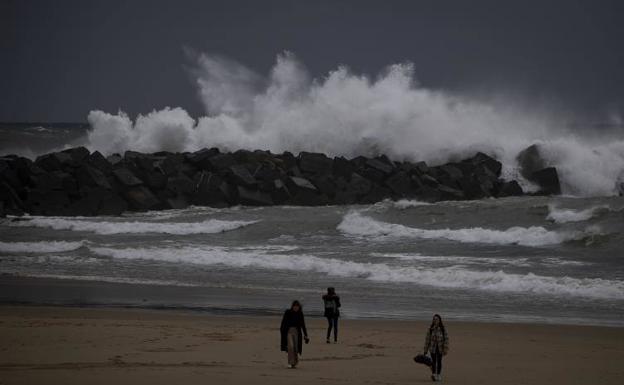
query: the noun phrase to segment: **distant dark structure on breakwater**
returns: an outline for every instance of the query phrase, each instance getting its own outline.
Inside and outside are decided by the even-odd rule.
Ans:
[[[149,154],[127,151],[123,156],[116,154],[106,157],[96,151],[91,154],[84,146],[39,156],[34,162],[26,158],[10,155],[0,158],[0,215],[54,215],[73,216],[118,215],[127,210],[135,211],[185,208],[190,205],[221,207],[237,205],[297,205],[314,206],[319,205],[368,204],[387,199],[411,198],[426,201],[463,200],[524,195],[518,182],[501,180],[501,162],[481,152],[463,161],[431,167],[424,162],[394,162],[384,155],[373,158],[360,156],[349,160],[342,157],[330,158],[323,154],[303,152],[296,156],[288,152],[278,155],[265,151],[240,150],[233,153],[222,153],[217,148],[204,149],[191,153],[160,152]],[[557,170],[545,164],[535,144],[517,155],[523,176],[540,186],[540,194],[560,194],[560,186]]]

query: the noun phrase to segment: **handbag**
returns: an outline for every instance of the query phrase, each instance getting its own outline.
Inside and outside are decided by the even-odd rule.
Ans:
[[[413,359],[416,363],[423,364],[429,367],[431,367],[432,363],[432,359],[427,355],[421,354],[417,354]]]

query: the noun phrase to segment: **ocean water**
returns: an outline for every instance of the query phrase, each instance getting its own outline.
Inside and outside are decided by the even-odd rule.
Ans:
[[[76,305],[175,308],[217,312],[278,313],[293,299],[301,299],[308,315],[322,315],[320,297],[327,286],[335,286],[344,303],[343,316],[350,318],[428,319],[434,311],[456,320],[543,322],[624,326],[624,197],[581,198],[577,197],[523,197],[519,198],[428,204],[416,201],[386,201],[366,206],[290,207],[236,207],[225,209],[196,207],[180,210],[128,214],[120,217],[37,217],[7,218],[0,221],[0,301]]]

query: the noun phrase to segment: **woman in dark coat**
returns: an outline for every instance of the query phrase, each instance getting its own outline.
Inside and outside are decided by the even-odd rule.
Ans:
[[[306,344],[310,342],[308,336],[301,304],[295,299],[289,309],[285,311],[281,324],[280,330],[281,336],[281,351],[284,351],[288,353],[288,367],[294,369],[298,363],[298,355],[302,354],[302,333]]]
[[[328,287],[327,290],[327,294],[322,297],[324,304],[324,316],[327,318],[328,324],[327,334],[326,339],[326,343],[330,343],[330,337],[333,328],[334,334],[334,343],[337,343],[338,329],[338,319],[340,315],[339,307],[341,307],[340,298],[336,293],[334,287]]]

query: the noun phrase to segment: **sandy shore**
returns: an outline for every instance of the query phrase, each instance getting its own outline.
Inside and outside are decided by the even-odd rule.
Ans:
[[[295,370],[286,369],[286,356],[278,350],[278,317],[230,317],[159,311],[69,308],[0,306],[0,384],[272,384],[407,384],[431,382],[426,368],[412,362],[412,356],[421,350],[426,326],[423,322],[344,320],[341,324],[341,341],[338,345],[324,343],[325,320],[311,318],[307,320],[312,342],[305,347],[300,367]],[[624,328],[519,324],[498,324],[447,322],[452,350],[444,363],[444,383],[461,384],[624,384]]]

